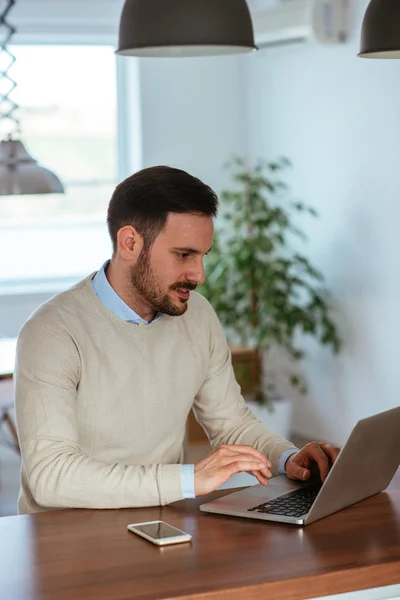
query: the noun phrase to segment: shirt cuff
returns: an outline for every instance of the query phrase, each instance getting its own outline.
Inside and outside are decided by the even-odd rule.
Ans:
[[[285,475],[286,473],[285,464],[288,458],[292,455],[300,451],[299,450],[298,448],[290,448],[283,452],[280,457],[278,465],[279,473],[281,475]]]
[[[194,472],[194,464],[186,464],[181,466],[181,477],[182,493],[185,498],[195,498]]]

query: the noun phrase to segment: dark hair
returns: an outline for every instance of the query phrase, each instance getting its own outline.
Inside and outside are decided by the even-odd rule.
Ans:
[[[109,203],[107,218],[108,229],[112,241],[114,253],[117,248],[117,232],[124,226],[131,225],[143,236],[145,248],[149,248],[165,226],[169,213],[198,213],[214,217],[218,214],[218,199],[216,193],[201,181],[182,170],[165,166],[156,166],[139,171],[123,181],[117,186]]]

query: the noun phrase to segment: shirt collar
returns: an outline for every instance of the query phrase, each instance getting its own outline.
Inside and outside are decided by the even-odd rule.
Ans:
[[[110,262],[108,259],[92,279],[92,286],[97,296],[108,309],[116,316],[122,320],[136,324],[149,324],[149,322],[140,317],[137,313],[122,300],[111,286],[105,274]],[[159,320],[163,315],[163,313],[157,313],[156,317],[150,322],[153,323]]]

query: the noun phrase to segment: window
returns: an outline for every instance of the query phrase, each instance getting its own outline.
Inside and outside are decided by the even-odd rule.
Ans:
[[[64,183],[66,195],[19,196],[0,197],[0,287],[14,283],[40,283],[58,280],[76,280],[97,269],[110,254],[110,244],[105,223],[107,206],[118,179],[117,104],[116,58],[112,46],[16,46],[12,50],[17,59],[10,73],[19,84],[12,96],[20,106],[18,113],[21,125],[22,139],[31,155],[43,166],[55,172]]]

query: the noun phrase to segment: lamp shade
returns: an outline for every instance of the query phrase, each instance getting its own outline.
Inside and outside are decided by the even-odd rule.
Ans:
[[[361,44],[359,56],[365,58],[396,59],[400,59],[400,0],[371,0],[364,17],[361,34]]]
[[[151,57],[180,57],[222,55],[248,52],[256,49],[252,22],[249,9],[245,0],[125,0],[120,21],[118,54],[128,56]]]
[[[60,181],[51,171],[39,166],[35,160],[29,154],[20,140],[7,140],[0,143],[0,195],[50,194],[53,193],[63,193],[63,187]]]

